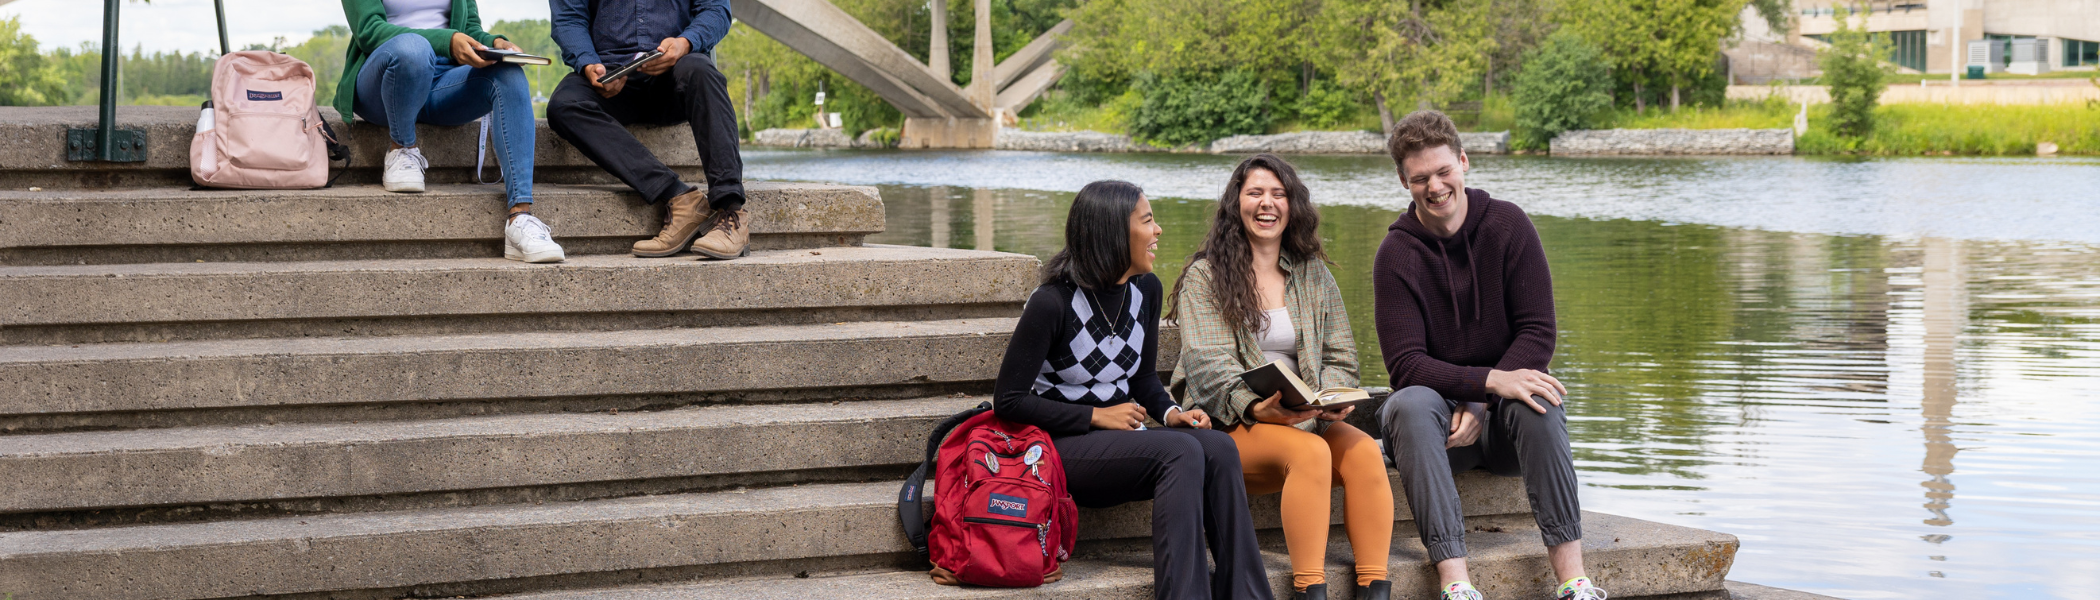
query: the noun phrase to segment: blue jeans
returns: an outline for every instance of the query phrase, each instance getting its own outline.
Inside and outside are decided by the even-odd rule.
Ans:
[[[363,65],[356,80],[354,113],[368,121],[387,125],[392,142],[408,148],[417,145],[415,123],[451,126],[466,124],[493,112],[491,126],[497,158],[503,174],[509,205],[532,202],[535,131],[529,84],[519,65],[502,62],[484,69],[453,64],[451,57],[437,55],[425,37],[405,33],[392,38],[375,50]]]

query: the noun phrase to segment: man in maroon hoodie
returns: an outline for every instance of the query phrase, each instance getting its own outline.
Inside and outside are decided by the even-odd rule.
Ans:
[[[1438,571],[1444,600],[1480,600],[1468,580],[1463,516],[1452,473],[1481,467],[1501,476],[1522,476],[1559,586],[1555,597],[1588,600],[1605,597],[1584,575],[1581,554],[1581,521],[1575,473],[1561,404],[1567,391],[1548,371],[1557,338],[1550,274],[1538,234],[1523,210],[1463,184],[1469,164],[1452,121],[1438,111],[1419,111],[1397,123],[1388,147],[1413,202],[1391,226],[1376,256],[1374,272],[1376,327],[1394,393],[1379,411],[1388,452],[1400,474],[1422,541]]]

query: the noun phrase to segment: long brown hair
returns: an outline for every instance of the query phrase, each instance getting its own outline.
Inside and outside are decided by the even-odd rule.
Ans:
[[[1258,331],[1267,323],[1256,288],[1251,249],[1240,213],[1240,194],[1250,173],[1256,170],[1268,171],[1285,187],[1289,218],[1282,239],[1281,255],[1301,265],[1311,260],[1326,260],[1318,232],[1319,214],[1310,199],[1308,190],[1289,163],[1274,154],[1262,153],[1244,159],[1234,170],[1220,200],[1208,234],[1187,262],[1191,265],[1202,259],[1209,262],[1211,292],[1227,322],[1251,331]],[[1174,294],[1168,300],[1169,307],[1176,307],[1188,272],[1186,268],[1176,282]]]

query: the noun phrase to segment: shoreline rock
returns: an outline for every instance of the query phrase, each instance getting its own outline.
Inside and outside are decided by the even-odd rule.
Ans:
[[[1116,153],[1139,152],[1164,152],[1162,150],[1134,142],[1129,136],[1092,131],[1060,132],[1035,132],[1006,128],[1002,128],[996,134],[993,149],[1000,150],[1066,152],[1107,152]]]
[[[1669,155],[1780,155],[1793,154],[1795,147],[1794,132],[1790,129],[1722,129],[1700,130],[1676,129],[1613,129],[1572,131],[1566,132],[1550,141],[1550,154],[1558,156],[1646,156]]]
[[[1362,131],[1306,131],[1267,135],[1244,135],[1222,138],[1211,143],[1208,151],[1215,154],[1247,154],[1265,152],[1284,154],[1383,154],[1387,152],[1385,135]],[[1469,154],[1505,154],[1509,152],[1509,132],[1461,132],[1460,142]]]
[[[805,148],[835,148],[852,149],[885,148],[891,145],[875,140],[880,129],[865,130],[858,138],[848,136],[842,129],[794,129],[774,128],[760,131],[754,134],[752,145],[772,147]]]
[[[1281,154],[1385,154],[1385,136],[1366,131],[1310,131],[1265,135],[1245,135],[1222,138],[1205,145],[1193,145],[1181,148],[1163,148],[1135,141],[1130,136],[1095,131],[1039,132],[1002,128],[995,137],[993,149],[1021,151],[1129,153],[1133,152],[1239,154],[1267,152]],[[874,129],[855,139],[836,129],[776,129],[759,130],[754,136],[753,146],[797,148],[881,148],[889,146],[873,140]],[[1461,143],[1470,154],[1509,154],[1510,132],[1461,132]]]

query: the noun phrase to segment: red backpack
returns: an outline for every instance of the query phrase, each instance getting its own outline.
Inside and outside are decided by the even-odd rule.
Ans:
[[[900,520],[914,547],[934,565],[933,580],[950,586],[962,583],[998,587],[1033,587],[1062,578],[1061,563],[1068,560],[1076,539],[1076,507],[1067,491],[1064,472],[1051,438],[1040,429],[999,419],[986,404],[953,416],[936,427],[928,443],[927,456],[899,493]],[[936,475],[930,531],[920,502],[929,469]]]

